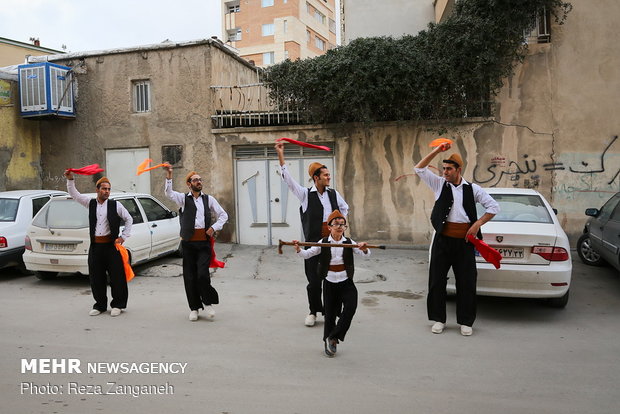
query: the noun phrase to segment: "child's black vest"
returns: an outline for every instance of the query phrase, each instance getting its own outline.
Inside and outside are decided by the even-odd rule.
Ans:
[[[193,196],[190,194],[186,194],[184,208],[179,210],[180,220],[180,235],[183,241],[187,241],[192,238],[193,234],[194,234],[196,214],[197,211]],[[209,196],[203,193],[201,196],[204,205],[205,223],[205,229],[211,228],[211,212],[209,208]]]
[[[107,217],[112,236],[116,239],[119,235],[121,219],[117,211],[117,201],[112,199],[107,199]],[[91,243],[94,243],[95,237],[95,231],[97,220],[96,212],[97,204],[97,199],[91,199],[89,203],[89,222]]]
[[[319,257],[318,275],[323,279],[325,279],[329,270],[329,266],[331,261],[331,247],[322,247]],[[352,279],[354,274],[353,248],[343,248],[343,259],[347,276],[350,279]],[[352,244],[351,239],[344,237],[343,238],[342,244]],[[321,240],[321,243],[329,243],[327,236]]]
[[[310,242],[314,242],[322,237],[321,233],[323,220],[323,206],[318,196],[318,191],[311,191],[308,187],[308,205],[305,213],[300,206],[300,214],[305,241]],[[337,199],[335,190],[326,187],[325,191],[327,191],[329,200],[333,211],[338,209]]]

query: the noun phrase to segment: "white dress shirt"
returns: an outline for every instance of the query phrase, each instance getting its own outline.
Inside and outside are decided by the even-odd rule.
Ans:
[[[470,221],[463,207],[463,184],[469,184],[465,179],[461,177],[461,182],[457,187],[450,183],[449,184],[453,196],[454,202],[446,220],[453,223],[469,223]],[[433,190],[436,200],[440,197],[443,187],[447,181],[442,177],[435,174],[427,168],[415,168],[415,173]],[[495,214],[499,213],[500,209],[499,204],[485,191],[478,184],[471,183],[474,197],[474,201],[480,203],[485,209],[485,213]]]
[[[97,199],[96,204],[96,215],[95,236],[106,236],[111,234],[111,231],[107,216],[108,200],[100,203]],[[116,202],[118,214],[124,222],[124,227],[120,236],[125,240],[131,235],[131,230],[133,222],[133,218],[125,207],[120,202]],[[67,188],[68,192],[73,199],[88,209],[90,201],[93,199],[88,196],[83,195],[75,188],[75,180],[67,180]],[[119,235],[112,234],[115,239]]]
[[[205,228],[205,213],[204,206],[201,195],[205,194],[201,192],[200,196],[197,198],[190,193],[183,193],[177,192],[172,189],[172,179],[166,179],[165,184],[165,192],[166,196],[177,204],[182,209],[184,209],[186,196],[191,195],[196,207],[195,229]],[[215,231],[221,230],[228,219],[228,215],[214,197],[209,195],[208,199],[210,211],[217,217],[217,220],[209,226]]]
[[[297,183],[288,170],[287,166],[284,165],[280,167],[281,176],[288,186],[291,192],[300,200],[302,211],[305,212],[308,207],[308,189]],[[310,192],[316,192],[323,207],[323,222],[326,222],[332,211],[332,208],[327,191],[324,191],[321,195],[318,191],[315,185],[310,188]],[[347,216],[349,207],[348,205],[341,196],[335,189],[336,193],[336,198],[339,210],[343,216]]]
[[[344,264],[343,254],[344,248],[342,247],[331,247],[331,258],[330,265],[339,265]],[[339,283],[347,280],[346,270],[340,272],[328,271],[326,279],[333,283]],[[304,259],[308,259],[321,253],[321,246],[313,246],[306,250],[302,250],[296,254]],[[370,256],[370,249],[368,249],[364,252],[358,248],[353,248],[354,253],[367,257]],[[344,237],[338,241],[334,240],[330,234],[328,237],[328,242],[340,244],[344,241]],[[358,244],[351,239],[350,240],[352,244]]]

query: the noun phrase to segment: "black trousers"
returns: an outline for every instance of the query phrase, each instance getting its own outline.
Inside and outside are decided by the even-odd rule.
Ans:
[[[456,292],[456,305],[457,323],[461,325],[472,326],[476,317],[476,290],[477,272],[475,258],[475,251],[473,245],[460,238],[452,238],[436,233],[431,250],[431,259],[429,271],[429,287],[427,301],[427,310],[429,320],[446,323],[446,289],[448,272],[451,266],[455,274]]]
[[[325,314],[321,298],[322,292],[322,280],[318,273],[319,255],[317,255],[305,260],[304,259],[305,272],[308,282],[307,289],[307,293],[310,313],[315,315],[319,312]]]
[[[91,290],[95,301],[93,308],[103,312],[107,310],[107,288],[108,274],[110,283],[112,300],[110,304],[111,308],[118,308],[122,309],[126,308],[128,297],[128,290],[125,272],[121,256],[113,243],[91,243],[88,256],[89,277],[91,286]]]
[[[323,283],[324,300],[325,308],[325,317],[323,341],[327,338],[337,339],[343,341],[350,326],[357,307],[358,297],[358,291],[352,279],[348,279],[342,282],[336,283],[332,283],[325,279]]]
[[[211,285],[210,273],[209,266],[211,258],[211,251],[210,242],[208,241],[182,241],[183,263],[183,275],[185,290],[190,310],[204,309],[203,304],[207,306],[219,303],[219,298],[217,292]]]

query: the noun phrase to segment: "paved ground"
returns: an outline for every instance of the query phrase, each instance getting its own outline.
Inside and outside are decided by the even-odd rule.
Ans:
[[[0,386],[2,413],[84,413],[88,412],[165,413],[193,409],[206,413],[507,413],[618,413],[620,374],[620,277],[612,268],[589,268],[575,261],[571,299],[566,309],[557,310],[531,300],[480,297],[478,318],[473,337],[461,337],[454,321],[454,303],[449,303],[448,330],[441,335],[432,335],[425,314],[427,252],[416,250],[374,251],[370,260],[356,259],[359,307],[349,334],[333,360],[322,355],[322,323],[312,329],[302,325],[306,310],[305,287],[302,264],[289,247],[281,257],[274,248],[220,244],[217,255],[226,259],[227,267],[216,271],[213,280],[221,299],[215,320],[190,323],[182,285],[180,259],[170,258],[137,268],[138,276],[130,284],[130,307],[119,318],[87,316],[92,303],[87,279],[77,276],[65,276],[53,281],[40,281],[32,276],[15,276],[9,271],[0,271],[0,323],[1,329]],[[87,364],[96,362],[178,362],[187,364],[183,374],[87,373]],[[75,358],[81,361],[82,374],[37,374],[21,372],[21,358]],[[141,385],[162,385],[169,395],[87,395],[100,386],[105,393],[112,382],[128,393]],[[83,394],[67,394],[79,386]],[[62,387],[62,394],[49,393]]]

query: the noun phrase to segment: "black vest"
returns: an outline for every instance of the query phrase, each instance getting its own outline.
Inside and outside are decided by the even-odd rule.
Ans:
[[[189,194],[186,194],[184,208],[179,210],[180,220],[180,235],[182,240],[188,241],[193,235],[195,227],[196,211],[197,211],[193,195]],[[205,219],[205,229],[208,229],[211,225],[211,213],[208,202],[209,196],[204,194],[201,195],[204,207]]]
[[[108,199],[107,204],[107,217],[112,236],[116,239],[119,235],[121,219],[117,211],[117,201],[112,199]],[[97,221],[96,211],[97,203],[97,199],[91,199],[89,203],[89,222],[91,243],[94,243],[95,233],[95,229]]]
[[[318,191],[311,191],[308,187],[308,205],[305,213],[300,206],[300,213],[305,241],[313,242],[320,239],[322,236],[321,232],[323,220],[323,206],[318,195]],[[333,211],[339,209],[337,201],[336,191],[327,187],[324,191],[327,191],[329,200]]]
[[[322,247],[319,257],[318,275],[323,279],[326,278],[331,260],[331,247]],[[347,276],[350,279],[352,279],[354,274],[353,248],[343,248],[343,259]],[[343,236],[342,244],[352,244],[351,239],[347,238]],[[329,243],[327,236],[321,240],[321,243]]]
[[[431,222],[437,233],[441,233],[454,202],[453,196],[450,183],[446,182],[443,186],[442,191],[433,208],[431,215]],[[473,188],[471,184],[463,184],[463,207],[471,224],[478,220],[473,192]],[[483,239],[480,230],[477,235],[478,239]]]

